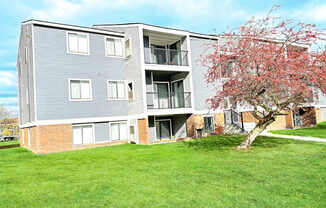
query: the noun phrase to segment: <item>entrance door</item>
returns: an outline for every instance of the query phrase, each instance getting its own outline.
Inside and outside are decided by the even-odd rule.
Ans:
[[[155,91],[154,98],[154,108],[164,109],[169,108],[169,83],[161,82],[158,82],[154,83],[154,93]]]
[[[293,112],[293,116],[294,126],[297,127],[302,127],[303,125],[302,119],[302,115],[303,113],[301,112],[301,108],[300,110],[296,111]]]
[[[184,93],[184,89],[183,80],[181,80],[172,83],[172,91],[173,103],[173,107],[178,108],[186,107],[185,106]]]
[[[167,119],[163,120],[156,120],[155,124],[156,128],[156,137],[158,140],[165,139],[170,139],[172,137],[171,128],[171,121],[170,119]]]

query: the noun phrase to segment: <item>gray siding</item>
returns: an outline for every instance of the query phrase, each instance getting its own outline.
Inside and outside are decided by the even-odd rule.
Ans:
[[[104,122],[100,123],[95,123],[94,127],[95,129],[95,141],[98,142],[108,141],[109,139],[109,126],[108,122]]]
[[[128,107],[128,114],[139,114],[144,113],[144,107],[143,88],[145,83],[142,78],[141,62],[141,58],[140,53],[143,53],[140,46],[139,32],[139,28],[136,26],[131,26],[129,27],[98,27],[96,28],[106,29],[111,31],[124,32],[126,40],[130,38],[132,43],[132,56],[126,59],[126,63],[124,73],[126,80],[131,80],[135,81],[134,91],[135,96],[135,100],[133,102],[129,102]]]
[[[18,58],[17,62],[18,72],[18,81],[19,87],[18,91],[19,107],[20,114],[19,116],[20,124],[24,124],[35,121],[35,116],[34,93],[34,86],[33,63],[33,56],[32,25],[28,24],[26,25],[22,25],[21,27],[20,42],[18,50]],[[27,62],[25,59],[26,54],[25,49],[27,49]]]
[[[78,55],[68,54],[66,50],[66,30],[35,26],[34,30],[35,38],[35,53],[37,106],[38,120],[63,119],[114,116],[122,116],[127,115],[128,101],[108,101],[107,96],[107,80],[125,80],[125,60],[121,58],[109,57],[105,56],[104,36],[90,33],[89,37],[90,55]],[[91,79],[92,83],[92,88],[93,100],[88,102],[83,102],[69,101],[69,87],[68,78],[85,79]]]
[[[200,56],[201,55],[206,51],[205,44],[209,43],[211,40],[204,39],[192,37],[190,39],[191,51],[192,71],[192,75],[193,79],[192,81],[193,85],[194,103],[195,110],[199,111],[202,110],[207,110],[209,106],[207,105],[206,100],[214,95],[214,92],[211,86],[207,86],[205,82],[205,76],[206,68],[202,66],[200,62],[196,61]]]

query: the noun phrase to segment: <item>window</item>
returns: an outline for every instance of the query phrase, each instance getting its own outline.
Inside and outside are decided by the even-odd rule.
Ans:
[[[73,131],[73,144],[75,145],[88,144],[92,144],[93,142],[93,125],[85,125],[81,126],[74,126],[72,127]]]
[[[70,80],[70,100],[75,101],[88,101],[92,99],[92,95],[91,82],[90,80]]]
[[[28,49],[29,48],[25,47],[25,64],[27,64],[28,60]]]
[[[106,53],[105,51],[106,56],[114,56],[123,57],[123,48],[122,39],[111,38],[107,38],[105,39]]]
[[[124,140],[128,139],[127,128],[127,122],[125,121],[122,121],[118,122],[111,122],[110,125],[110,136],[111,140]]]
[[[127,87],[128,91],[128,99],[129,101],[133,101],[134,99],[134,93],[133,86],[134,86],[133,82],[129,82]]]
[[[129,39],[125,41],[125,51],[126,57],[130,57],[132,55],[131,40],[132,39]]]
[[[121,80],[122,81],[108,81],[108,98],[111,100],[117,99],[115,100],[127,99],[126,96],[125,81]]]
[[[77,33],[71,32],[69,32],[67,33],[68,37],[68,51],[69,53],[78,54],[89,54],[89,39],[88,34]]]
[[[135,141],[136,140],[135,131],[135,126],[134,125],[130,125],[129,130],[130,139],[131,141]]]
[[[204,117],[204,128],[206,132],[214,132],[214,121],[213,116],[206,116],[208,117]]]

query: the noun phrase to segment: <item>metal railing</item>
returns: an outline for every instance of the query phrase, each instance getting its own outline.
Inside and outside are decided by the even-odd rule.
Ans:
[[[144,55],[145,63],[148,64],[156,64],[169,65],[188,66],[188,51],[184,50],[167,49],[150,47],[145,47],[144,50]]]
[[[151,92],[147,92],[147,105],[148,109],[167,109],[186,108],[191,108],[191,94],[190,92],[176,93],[171,93],[169,96],[168,93],[167,93]]]
[[[244,127],[241,113],[239,113],[232,109],[228,109],[230,110],[224,110],[225,120],[225,124],[233,124],[240,128],[240,129],[244,130]]]

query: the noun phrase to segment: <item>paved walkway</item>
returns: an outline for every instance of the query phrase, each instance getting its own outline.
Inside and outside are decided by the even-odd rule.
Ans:
[[[293,135],[286,135],[274,134],[266,132],[264,132],[260,135],[264,136],[275,137],[291,139],[306,141],[324,142],[326,143],[326,137],[325,139],[314,137],[297,136]]]

